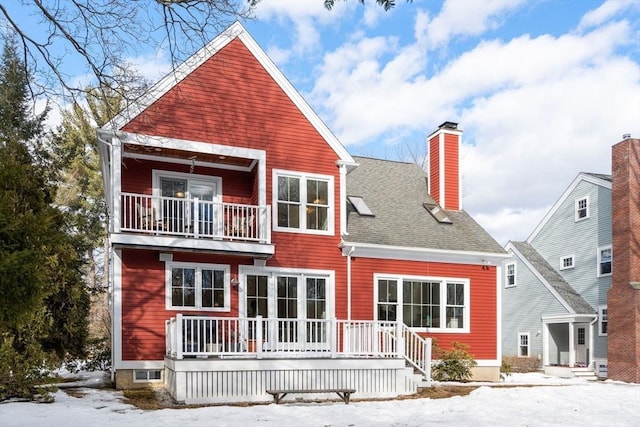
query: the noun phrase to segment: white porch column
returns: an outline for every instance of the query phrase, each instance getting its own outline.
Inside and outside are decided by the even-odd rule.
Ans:
[[[575,342],[575,326],[574,322],[569,322],[569,364],[570,368],[575,366],[576,356],[575,351],[576,353]]]
[[[548,323],[543,322],[542,327],[542,359],[543,367],[549,365],[549,328]]]

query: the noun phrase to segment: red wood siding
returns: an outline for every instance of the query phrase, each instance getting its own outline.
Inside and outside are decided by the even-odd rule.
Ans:
[[[444,154],[445,168],[444,174],[445,184],[445,196],[444,209],[459,210],[460,208],[459,163],[459,135],[444,133],[445,143],[445,150]]]
[[[439,133],[430,139],[429,144],[429,188],[431,197],[437,202],[440,203],[440,165],[439,160],[440,156],[439,141]]]
[[[159,260],[159,251],[124,249],[122,255],[122,351],[123,360],[157,360],[162,359],[165,349],[165,320],[175,316],[180,311],[172,310],[166,310],[165,295],[165,263]],[[189,253],[173,253],[173,261],[208,263],[230,265],[234,277],[239,262],[244,263],[252,263],[246,258],[238,258],[226,256]],[[231,292],[231,312],[208,312],[186,311],[182,314],[194,315],[237,316],[238,298],[238,291],[232,287]]]
[[[495,267],[491,267],[487,270],[483,270],[482,266],[476,265],[433,263],[373,259],[353,258],[352,263],[352,319],[373,319],[375,307],[374,296],[374,274],[384,274],[463,278],[470,280],[470,333],[432,333],[427,335],[437,339],[440,346],[447,348],[453,340],[469,344],[471,354],[478,359],[495,359],[497,355],[497,308],[496,271]],[[340,318],[344,313],[338,313]]]

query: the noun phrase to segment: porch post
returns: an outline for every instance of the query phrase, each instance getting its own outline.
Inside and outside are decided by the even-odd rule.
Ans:
[[[405,353],[404,337],[403,334],[402,328],[402,324],[401,322],[396,320],[396,347],[397,345],[396,351],[399,357],[404,357]]]
[[[575,351],[576,353],[575,344],[575,339],[574,322],[569,322],[569,365],[570,367],[574,367],[576,358]]]
[[[542,327],[542,364],[543,368],[549,365],[549,344],[548,339],[549,341],[549,336],[548,323],[543,322]]]
[[[337,319],[334,317],[332,317],[329,322],[329,327],[327,333],[328,334],[327,338],[329,341],[331,358],[335,358],[337,351]]]
[[[183,359],[183,316],[179,312],[176,316],[175,340],[176,356],[177,359]]]

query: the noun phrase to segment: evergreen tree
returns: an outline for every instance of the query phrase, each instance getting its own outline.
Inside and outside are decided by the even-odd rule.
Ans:
[[[65,356],[82,356],[86,336],[86,317],[89,301],[82,277],[83,262],[79,251],[83,248],[73,238],[68,214],[54,205],[56,193],[55,170],[50,162],[51,141],[44,129],[45,112],[36,116],[30,111],[29,72],[19,59],[14,40],[5,40],[0,66],[0,400],[15,396],[33,396],[45,370],[60,363]]]

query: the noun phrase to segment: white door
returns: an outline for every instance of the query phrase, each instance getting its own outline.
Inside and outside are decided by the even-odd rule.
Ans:
[[[221,235],[221,222],[220,208],[217,202],[218,196],[217,183],[201,181],[189,180],[188,189],[190,199],[198,199],[198,204],[197,209],[192,201],[189,207],[190,212],[189,221],[192,230],[198,230],[198,235],[217,236]],[[197,219],[197,228],[196,225],[196,217]]]
[[[589,340],[588,333],[588,329],[586,325],[582,324],[577,324],[575,327],[575,334],[576,364],[587,366],[588,344]]]

